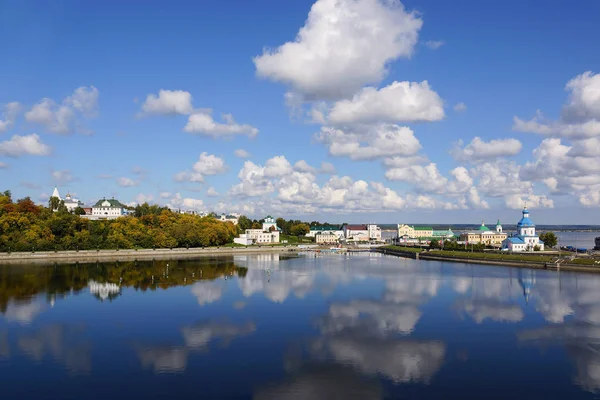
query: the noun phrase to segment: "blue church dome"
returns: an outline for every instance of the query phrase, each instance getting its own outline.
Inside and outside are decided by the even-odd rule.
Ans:
[[[535,227],[535,225],[531,219],[529,217],[529,212],[527,208],[525,208],[522,212],[523,216],[517,225],[518,228],[523,227]]]

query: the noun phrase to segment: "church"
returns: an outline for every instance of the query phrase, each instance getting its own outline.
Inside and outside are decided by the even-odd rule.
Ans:
[[[502,250],[517,252],[534,251],[538,247],[540,251],[544,251],[544,243],[539,238],[535,231],[535,225],[529,217],[529,212],[526,206],[522,212],[522,217],[517,226],[517,233],[505,239],[502,243]]]

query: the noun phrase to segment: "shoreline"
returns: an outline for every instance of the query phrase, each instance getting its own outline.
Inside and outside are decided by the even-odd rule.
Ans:
[[[7,264],[40,263],[73,262],[98,262],[147,260],[151,260],[157,258],[163,259],[172,257],[179,258],[189,258],[203,256],[236,255],[253,254],[296,253],[302,250],[295,246],[263,246],[261,247],[220,247],[198,248],[150,249],[102,250],[59,251],[39,252],[22,252],[0,253],[0,265]]]
[[[500,266],[520,268],[539,269],[558,272],[562,271],[596,273],[600,273],[600,267],[595,267],[573,264],[563,264],[559,267],[545,262],[506,260],[496,260],[453,257],[437,256],[420,253],[416,254],[386,249],[375,249],[373,250],[385,255],[390,255],[402,258],[408,258],[427,261],[440,261],[461,263],[470,264],[477,264],[487,266]]]

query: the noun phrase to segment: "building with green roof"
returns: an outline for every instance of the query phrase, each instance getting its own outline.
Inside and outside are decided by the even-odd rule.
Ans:
[[[94,220],[105,219],[113,219],[125,216],[127,215],[125,205],[113,198],[109,199],[104,198],[97,201],[92,207],[92,213],[89,215],[83,215],[82,217]]]

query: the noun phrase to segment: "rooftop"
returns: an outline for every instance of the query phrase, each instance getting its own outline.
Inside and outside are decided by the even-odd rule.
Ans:
[[[331,231],[338,230],[342,229],[338,226],[334,226],[333,225],[329,226],[314,226],[310,227],[310,230],[313,231]]]
[[[415,227],[412,229],[416,230],[423,231],[431,231],[434,229],[431,227]]]
[[[102,204],[102,203],[106,201],[110,203],[110,207],[118,208],[122,208],[125,206],[117,200],[113,198],[114,199],[105,199],[105,198],[100,200],[92,207],[103,207]]]

